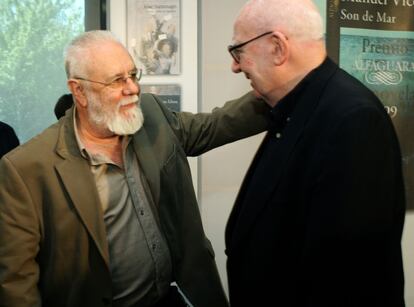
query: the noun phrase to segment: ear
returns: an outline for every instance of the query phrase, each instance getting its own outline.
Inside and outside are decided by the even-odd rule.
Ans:
[[[273,59],[275,65],[279,66],[286,62],[289,56],[290,51],[288,38],[282,33],[277,31],[274,31],[271,38]]]
[[[86,96],[84,93],[84,88],[78,80],[73,79],[69,79],[67,82],[68,88],[71,92],[76,102],[82,107],[86,107],[87,105],[87,101]]]

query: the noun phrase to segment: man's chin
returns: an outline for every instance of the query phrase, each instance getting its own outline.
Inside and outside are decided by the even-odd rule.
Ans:
[[[117,135],[122,136],[128,135],[132,135],[139,131],[142,127],[143,125],[144,124],[140,123],[132,126],[131,125],[120,127],[113,128],[109,128],[110,131]]]
[[[263,99],[263,97],[257,90],[253,88],[253,93],[256,98]]]
[[[118,118],[112,121],[112,123],[108,126],[109,130],[118,135],[131,135],[139,131],[143,127],[144,119],[143,114],[140,108],[136,105],[136,109],[131,110],[124,115],[118,114]]]

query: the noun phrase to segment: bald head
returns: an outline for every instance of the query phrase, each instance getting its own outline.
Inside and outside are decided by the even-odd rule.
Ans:
[[[326,50],[323,35],[323,26],[322,19],[317,8],[311,0],[250,0],[242,8],[234,24],[233,43],[229,50],[233,58],[232,71],[236,73],[243,72],[250,81],[254,90],[272,106],[288,93],[312,70],[319,66],[324,60],[326,56]]]
[[[319,12],[313,1],[309,0],[249,0],[242,8],[235,22],[235,26],[242,26],[247,27],[256,33],[261,33],[267,31],[279,31],[283,33],[288,37],[303,41],[320,40],[323,38],[323,23]]]

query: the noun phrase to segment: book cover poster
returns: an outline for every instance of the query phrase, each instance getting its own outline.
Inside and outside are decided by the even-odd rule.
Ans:
[[[127,46],[137,65],[143,69],[143,73],[147,75],[175,75],[180,74],[180,57],[181,53],[180,46],[180,0],[127,0]]]
[[[400,142],[403,158],[403,165],[406,187],[407,204],[413,209],[414,181],[414,58],[414,33],[364,30],[342,28],[340,36],[340,50],[339,59],[340,67],[347,71],[362,82],[376,94],[380,99],[391,118],[396,129]]]
[[[336,62],[338,62],[339,52],[340,29],[344,27],[348,28],[399,31],[414,31],[414,4],[412,0],[327,0],[326,11],[326,33],[328,54]]]
[[[398,136],[403,156],[403,168],[408,209],[414,210],[414,6],[412,1],[400,0],[380,1],[328,0],[326,8],[326,39],[328,54],[342,68],[361,81],[378,96],[392,120]]]
[[[181,111],[181,86],[177,84],[144,84],[140,85],[142,93],[150,93],[158,96],[161,100],[170,110],[178,112]]]

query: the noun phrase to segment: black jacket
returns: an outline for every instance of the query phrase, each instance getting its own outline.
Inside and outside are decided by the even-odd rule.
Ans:
[[[254,191],[248,189],[256,184],[251,180],[266,143],[273,136],[269,132],[260,148],[246,176],[229,219],[226,230],[226,247],[230,302],[232,307],[245,306],[316,307],[404,307],[404,282],[400,241],[404,224],[405,204],[400,149],[392,123],[379,100],[357,80],[339,68],[328,59],[312,73],[311,79],[297,97],[296,105],[279,141],[278,151],[274,153],[266,172],[267,180]]]

